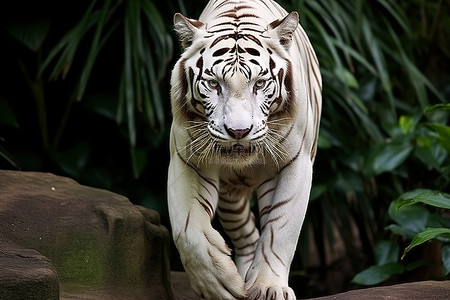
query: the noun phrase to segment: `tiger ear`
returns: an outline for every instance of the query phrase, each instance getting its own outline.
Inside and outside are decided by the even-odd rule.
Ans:
[[[297,12],[293,11],[285,17],[281,19],[276,20],[269,24],[269,30],[275,33],[275,37],[279,39],[280,44],[287,50],[289,49],[292,42],[293,34],[297,27],[299,23],[299,16]]]
[[[185,49],[191,45],[193,41],[196,37],[200,30],[205,24],[197,20],[190,19],[186,17],[179,13],[174,14],[174,30],[177,34],[181,43],[183,48]]]

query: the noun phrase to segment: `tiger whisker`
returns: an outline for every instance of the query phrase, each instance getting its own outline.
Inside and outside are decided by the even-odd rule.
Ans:
[[[208,138],[206,142],[205,140],[206,147],[205,150],[201,153],[198,162],[198,164],[205,162],[207,165],[208,163],[208,158],[210,155],[211,150],[213,146],[213,140],[210,138]]]
[[[266,124],[281,125],[285,126],[286,125],[290,124],[293,120],[294,119],[290,118],[285,117],[285,118],[276,119],[272,120],[268,120],[267,119]],[[286,123],[280,122],[282,121],[286,121]]]
[[[209,122],[201,121],[203,122],[190,121],[188,122],[194,124],[186,127],[185,128],[186,130],[195,129],[201,129],[206,130],[206,126],[208,123]]]
[[[209,134],[206,132],[200,132],[200,134],[188,144],[184,147],[181,147],[180,150],[184,150],[189,149],[191,150],[188,152],[192,152],[187,159],[187,161],[191,161],[190,160],[194,155],[198,154],[198,150],[202,149],[206,144],[208,139]]]
[[[208,142],[204,140],[200,140],[198,144],[199,145],[193,145],[196,147],[192,147],[196,149],[195,150],[191,152],[193,153],[187,158],[187,161],[189,161],[193,156],[198,155],[198,151],[203,148],[208,144]],[[198,166],[198,163],[197,164]]]
[[[201,133],[197,135],[195,139],[191,140],[190,143],[189,143],[182,147],[178,147],[178,151],[184,151],[189,148],[196,148],[195,146],[198,141],[200,141],[206,137],[207,137],[208,133],[206,132],[199,132]]]

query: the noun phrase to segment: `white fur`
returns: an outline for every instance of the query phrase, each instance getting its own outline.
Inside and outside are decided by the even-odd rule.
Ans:
[[[171,131],[171,159],[168,178],[168,202],[174,240],[194,291],[205,299],[295,299],[294,293],[288,284],[289,271],[308,204],[312,178],[312,166],[315,155],[321,107],[321,80],[316,57],[303,29],[298,25],[298,14],[288,13],[272,0],[248,1],[232,1],[216,10],[216,4],[222,1],[210,1],[197,22],[181,16],[175,18],[177,30],[186,49],[174,68],[171,81],[172,87],[171,93],[174,118]],[[263,49],[270,48],[276,65],[272,72],[285,72],[288,61],[291,65],[292,90],[288,91],[279,87],[266,85],[267,90],[280,92],[284,101],[271,106],[269,117],[261,108],[267,96],[263,90],[258,90],[258,66],[249,64],[250,79],[241,72],[229,73],[224,77],[218,76],[223,65],[217,64],[217,70],[212,69],[214,47],[207,46],[218,36],[207,33],[210,28],[219,28],[224,19],[219,17],[222,12],[232,9],[237,3],[254,7],[247,12],[257,12],[259,25],[256,29],[265,28],[261,38],[264,45],[260,50],[259,60],[261,65],[267,63],[269,54]],[[221,236],[210,223],[216,213],[235,246],[235,264],[230,257],[231,251]],[[249,199],[255,189],[257,194],[261,228],[256,231],[254,217],[250,210]],[[181,79],[193,73],[197,79],[202,75],[202,80],[196,80],[196,86],[187,85]],[[228,129],[237,130],[249,129],[244,138],[233,138]],[[197,67],[200,62],[215,72],[215,77],[210,77]],[[200,99],[200,94],[208,94],[208,100],[201,104],[191,99]],[[220,42],[220,47],[233,46],[234,40]],[[283,22],[276,22],[277,27],[271,28],[270,23],[288,16]],[[241,47],[252,46],[251,42],[242,42]],[[251,55],[242,54],[243,60],[252,59]],[[199,50],[206,48],[201,59]],[[187,111],[194,119],[187,118]]]

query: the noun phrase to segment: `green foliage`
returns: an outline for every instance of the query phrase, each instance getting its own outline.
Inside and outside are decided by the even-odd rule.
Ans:
[[[352,282],[357,283],[364,285],[374,285],[384,281],[388,279],[393,275],[403,274],[405,268],[403,265],[396,263],[387,263],[387,264],[372,266],[364,271],[359,273],[353,278]]]
[[[113,33],[121,26],[124,34],[124,63],[118,91],[119,96],[118,101],[116,119],[117,123],[122,123],[125,116],[127,120],[132,164],[135,177],[140,176],[139,163],[136,157],[137,133],[136,122],[136,112],[144,112],[149,123],[151,129],[162,129],[165,125],[165,118],[162,99],[158,84],[164,75],[168,63],[172,56],[172,40],[166,31],[164,22],[155,5],[150,1],[132,0],[127,2],[106,0],[96,9],[96,1],[92,1],[81,19],[54,47],[41,67],[41,72],[48,68],[51,61],[57,60],[50,75],[50,79],[54,80],[60,77],[65,78],[75,59],[75,55],[79,47],[83,46],[82,41],[89,32],[94,29],[94,34],[91,38],[89,51],[84,62],[73,96],[77,100],[82,100],[89,78],[98,55]]]
[[[446,209],[450,209],[450,196],[441,192],[432,191],[424,189],[418,189],[413,191],[407,192],[400,196],[396,202],[396,209],[398,210],[404,206],[407,205],[415,204],[420,202],[429,205],[437,207]]]
[[[419,267],[430,264],[419,259],[408,263],[403,263],[405,256],[411,249],[431,240],[439,241],[442,245],[442,264],[445,270],[443,277],[450,275],[450,265],[448,249],[450,245],[450,219],[445,217],[439,210],[436,211],[433,207],[440,209],[450,209],[450,195],[444,193],[422,189],[417,189],[403,194],[399,198],[392,202],[389,208],[389,216],[395,223],[386,227],[395,234],[402,236],[411,241],[409,245],[405,248],[401,257],[399,254],[399,239],[383,240],[377,243],[375,247],[375,258],[376,264],[366,269],[355,275],[352,282],[363,285],[373,285],[378,284],[388,279],[393,275],[400,275]],[[426,204],[427,207],[420,205],[420,203]],[[379,259],[381,258],[388,257],[388,259]]]
[[[401,275],[418,267],[426,265],[423,261],[418,260],[402,265],[402,261],[413,248],[431,240],[436,240],[442,243],[442,264],[445,270],[444,278],[450,274],[448,251],[450,243],[450,219],[444,216],[441,210],[450,209],[450,195],[441,191],[419,188],[404,193],[390,204],[388,211],[389,217],[394,223],[385,227],[393,233],[412,241],[404,250],[401,256],[397,254],[389,264],[377,264],[359,273],[353,278],[352,282],[364,285],[371,285],[378,284],[388,279],[393,275]],[[444,188],[448,186],[450,174],[449,165],[449,156],[450,152],[446,145],[448,141],[447,132],[450,128],[446,125],[448,121],[446,114],[449,104],[438,104],[424,110],[424,114],[429,120],[421,122],[419,117],[403,116],[399,121],[399,126],[402,131],[401,138],[407,140],[409,145],[414,145],[414,151],[410,155],[426,166],[428,170],[433,169],[439,174],[437,178],[433,178],[432,182],[439,188]],[[385,253],[390,253],[390,250],[383,246],[387,241],[381,241],[375,246],[383,248]],[[442,121],[442,123],[430,122],[434,119]]]
[[[142,167],[137,167],[142,161],[137,161],[137,127],[141,117],[147,120],[150,130],[163,131],[166,127],[164,105],[165,99],[161,96],[160,85],[166,73],[173,50],[173,41],[166,28],[166,23],[153,2],[140,0],[125,1],[119,0],[107,0],[103,1],[92,1],[72,27],[52,45],[45,44],[52,27],[47,19],[30,20],[18,22],[14,20],[6,24],[7,33],[37,56],[37,72],[22,62],[28,58],[20,57],[20,65],[37,105],[37,112],[42,144],[51,153],[55,153],[65,132],[68,120],[73,110],[74,101],[81,101],[85,96],[91,76],[95,69],[95,65],[101,56],[105,57],[118,48],[115,44],[119,38],[119,47],[124,57],[114,62],[114,68],[121,69],[122,75],[113,81],[120,80],[114,93],[119,95],[116,99],[108,99],[108,105],[112,102],[116,102],[114,110],[115,120],[119,125],[126,119],[131,162],[134,176],[139,177]],[[51,99],[46,99],[45,90],[51,88],[45,81],[48,72],[49,81],[61,79],[68,80],[71,71],[75,73],[69,81],[74,92],[65,100],[65,111],[54,135],[50,137],[48,107]],[[6,122],[18,127],[14,114],[5,109],[2,113],[2,123]],[[2,156],[12,162],[6,151],[1,151]],[[44,51],[50,46],[48,54]],[[41,55],[46,58],[41,62]],[[3,99],[0,104],[5,106]],[[56,163],[62,162],[56,158]]]
[[[362,244],[363,251],[378,260],[374,251],[391,251],[389,247],[376,248],[373,242],[383,237],[389,202],[405,192],[420,187],[426,187],[438,192],[448,190],[450,179],[450,168],[448,124],[448,84],[438,79],[433,82],[420,70],[429,70],[428,62],[440,55],[423,46],[419,36],[430,36],[435,33],[420,31],[412,25],[433,17],[442,7],[421,1],[416,2],[383,0],[375,1],[356,0],[352,1],[337,0],[323,1],[293,0],[287,9],[300,11],[301,21],[317,53],[323,78],[323,110],[318,152],[310,207],[302,233],[301,244],[303,249],[311,249],[308,243],[313,240],[321,258],[321,267],[325,268],[326,255],[323,249],[327,244],[333,246],[336,240],[343,239],[348,256],[356,256],[358,243]],[[355,282],[378,283],[396,274],[402,274],[418,265],[400,265],[398,255],[393,260],[378,262],[368,272],[361,274],[365,279],[357,278]],[[421,222],[420,216],[410,219],[406,216],[407,225],[397,227],[406,232]],[[443,30],[449,19],[435,17],[433,30]],[[302,253],[303,266],[308,266],[308,251]],[[353,260],[355,270],[361,270],[361,261]],[[411,215],[423,213],[422,207],[411,211]],[[417,16],[418,9],[423,9],[425,15]]]

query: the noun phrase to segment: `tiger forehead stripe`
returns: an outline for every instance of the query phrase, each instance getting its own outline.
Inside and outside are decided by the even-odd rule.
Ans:
[[[250,34],[244,34],[236,32],[235,32],[231,34],[222,35],[218,37],[211,43],[210,48],[214,47],[216,44],[223,40],[225,40],[231,38],[237,41],[237,40],[242,39],[247,39],[252,41],[258,45],[258,46],[262,47],[262,43],[254,36]]]
[[[217,50],[211,55],[214,57],[221,56],[226,53],[231,49],[229,48],[222,48]]]
[[[237,16],[236,12],[228,12],[230,13],[225,12],[222,14],[218,16],[221,17],[225,17],[234,18],[236,22],[237,21],[238,21],[242,18],[252,17],[253,18],[258,18],[258,16],[254,14],[248,14],[250,13],[238,15]]]
[[[242,9],[253,9],[253,7],[252,6],[244,5],[239,5],[235,6],[232,10],[230,10],[227,12],[234,11],[236,12]]]
[[[246,46],[245,51],[248,53],[254,56],[260,56],[260,52],[257,49],[253,48],[247,47]]]

